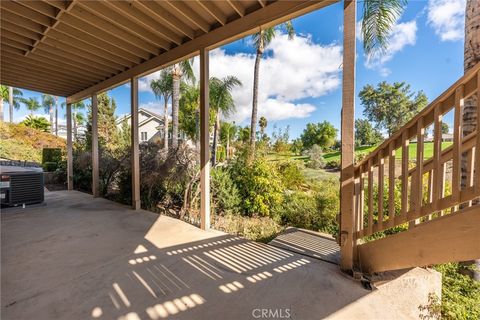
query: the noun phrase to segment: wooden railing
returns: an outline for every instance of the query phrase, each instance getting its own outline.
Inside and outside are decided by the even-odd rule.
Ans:
[[[362,161],[355,166],[355,214],[356,240],[370,235],[408,223],[409,228],[447,214],[459,212],[463,208],[472,206],[472,201],[480,196],[480,135],[476,131],[465,136],[462,124],[464,101],[473,95],[480,95],[480,64],[479,63],[391,137],[385,141]],[[442,117],[453,112],[453,138],[450,146],[442,148]],[[433,127],[433,157],[424,160],[426,130]],[[415,142],[417,147],[415,159],[409,159],[409,146]],[[462,176],[461,167],[462,157],[467,169],[463,187],[461,186]],[[477,108],[477,118],[480,122],[480,108]]]

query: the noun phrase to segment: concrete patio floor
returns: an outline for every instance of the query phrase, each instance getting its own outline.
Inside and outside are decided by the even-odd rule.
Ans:
[[[323,319],[410,319],[417,316],[419,304],[426,302],[426,292],[438,291],[438,275],[428,270],[414,269],[372,291],[365,290],[359,283],[342,274],[336,265],[268,245],[256,243],[214,231],[206,232],[181,221],[142,210],[135,212],[126,207],[104,199],[94,199],[89,195],[73,191],[47,192],[45,204],[25,208],[3,209],[1,215],[1,319],[159,319],[170,317],[177,319]]]

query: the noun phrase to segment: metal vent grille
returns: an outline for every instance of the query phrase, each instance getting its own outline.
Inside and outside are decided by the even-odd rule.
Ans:
[[[10,202],[13,204],[24,204],[32,203],[43,202],[44,198],[43,183],[43,173],[29,173],[27,174],[21,174],[11,175],[10,180],[11,184],[10,188],[11,192],[11,197]]]

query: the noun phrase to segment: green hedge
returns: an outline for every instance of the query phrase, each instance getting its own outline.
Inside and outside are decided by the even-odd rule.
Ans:
[[[62,150],[59,148],[43,148],[42,153],[42,164],[51,163],[57,163],[61,161],[62,159]]]

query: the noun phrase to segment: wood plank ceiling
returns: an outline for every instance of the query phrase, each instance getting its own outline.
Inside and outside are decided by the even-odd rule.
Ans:
[[[271,5],[274,1],[256,0],[198,1],[183,1],[173,0],[165,1],[139,0],[121,1],[104,1],[20,0],[16,1],[2,0],[0,12],[1,22],[0,83],[7,85],[63,96],[69,96],[120,74],[186,43]]]

